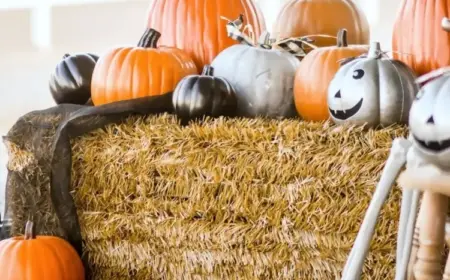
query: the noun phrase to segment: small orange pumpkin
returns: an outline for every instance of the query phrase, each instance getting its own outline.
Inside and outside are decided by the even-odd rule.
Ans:
[[[85,280],[85,272],[82,262],[74,248],[66,241],[60,238],[52,236],[35,236],[32,222],[28,221],[25,230],[25,235],[21,237],[14,237],[0,241],[0,279],[5,280],[80,280]]]
[[[147,29],[139,42],[137,47],[121,47],[112,49],[99,59],[94,69],[91,84],[91,97],[94,105],[100,105],[113,102],[126,100],[149,96],[161,95],[173,91],[180,80],[188,75],[197,73],[197,69],[193,61],[184,51],[171,47],[161,47],[157,48],[157,42],[161,35],[159,32],[153,29]]]
[[[340,67],[340,60],[347,58],[358,56],[368,51],[368,45],[348,45],[347,40],[347,30],[341,28],[337,35],[337,46],[318,48],[307,54],[301,62],[296,72],[294,83],[294,95],[295,105],[298,113],[304,120],[317,121],[327,120],[329,117],[329,112],[327,102],[327,93],[329,84]]]

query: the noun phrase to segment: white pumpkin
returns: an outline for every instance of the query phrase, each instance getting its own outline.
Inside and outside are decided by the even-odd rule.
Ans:
[[[411,108],[409,119],[409,125],[413,143],[418,153],[429,162],[441,167],[450,168],[450,70],[447,70],[445,74],[440,75],[441,71],[439,69],[430,75],[437,74],[435,78],[424,85],[419,92]]]
[[[332,120],[338,124],[349,123],[371,127],[380,125],[387,126],[396,123],[407,123],[411,105],[418,88],[415,82],[416,77],[412,70],[402,62],[384,57],[378,42],[375,42],[370,45],[369,53],[365,56],[354,59],[344,64],[335,75],[329,86],[327,100],[330,113]]]
[[[296,70],[299,64],[299,60],[293,55],[286,51],[275,49],[267,49],[257,46],[256,47],[242,44],[236,44],[224,50],[213,60],[212,65],[215,70],[215,75],[225,78],[234,88],[236,92],[237,104],[237,112],[238,116],[252,117],[261,116],[274,118],[279,117],[292,117],[297,116],[294,103],[293,92],[294,79]]]

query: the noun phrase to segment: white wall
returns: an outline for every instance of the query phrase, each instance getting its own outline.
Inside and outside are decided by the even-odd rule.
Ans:
[[[123,44],[135,44],[145,26],[145,16],[149,0],[103,0],[104,3],[53,7],[50,11],[44,9],[40,13],[33,13],[32,9],[4,10],[6,1],[17,4],[20,0],[0,0],[0,76],[0,94],[1,98],[0,109],[0,134],[5,135],[13,123],[22,115],[32,110],[47,108],[53,105],[48,89],[47,80],[54,66],[63,54],[67,52],[101,52],[114,45]],[[369,16],[372,26],[372,39],[381,41],[385,48],[389,51],[392,27],[399,0],[359,0],[361,6],[367,11],[373,11]],[[288,0],[258,0],[261,7],[265,14],[268,27],[271,26],[281,5]],[[3,206],[3,188],[6,178],[6,171],[4,167],[7,159],[6,151],[3,144],[0,144],[0,213]],[[43,15],[50,12],[49,30],[45,30],[45,20],[38,20],[39,15]],[[378,20],[379,16],[379,6],[383,6],[382,20]],[[40,36],[34,36],[32,31],[42,29]],[[36,4],[42,0],[27,1]],[[44,46],[43,50],[37,49],[39,45]],[[32,38],[39,39],[35,43]],[[45,40],[51,34],[47,43]],[[47,44],[51,47],[44,49]],[[77,0],[81,2],[90,0]]]

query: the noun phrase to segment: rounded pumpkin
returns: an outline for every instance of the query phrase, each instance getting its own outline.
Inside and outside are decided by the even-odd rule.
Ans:
[[[81,53],[72,55],[68,54],[64,55],[62,60],[56,65],[55,69],[51,75],[49,81],[49,85],[50,91],[54,100],[57,104],[69,103],[82,105],[87,103],[91,96],[91,82],[92,76],[96,63],[99,58],[98,56],[90,53]]]
[[[394,26],[392,41],[393,57],[405,63],[413,69],[419,76],[445,66],[450,65],[450,33],[446,32],[440,24],[443,18],[450,16],[450,0],[402,0],[400,7]]]
[[[337,35],[337,45],[328,47],[318,48],[312,51],[305,56],[301,62],[295,76],[294,85],[294,95],[295,105],[298,113],[304,120],[315,121],[321,121],[329,119],[329,113],[327,101],[327,97],[328,87],[330,83],[340,66],[340,62],[344,59],[358,56],[368,51],[368,45],[348,45],[347,40],[347,30],[341,29]]]
[[[292,117],[297,116],[294,103],[293,94],[293,87],[295,72],[299,64],[299,60],[293,55],[286,51],[282,51],[274,48],[268,49],[259,46],[251,46],[243,44],[239,44],[230,47],[221,52],[211,63],[215,70],[215,75],[222,77],[229,81],[236,91],[237,105],[237,116],[254,117],[260,116],[273,118],[284,117]]]
[[[159,32],[153,29],[147,29],[139,42],[137,47],[123,47],[115,48],[109,51],[98,60],[94,70],[91,85],[91,94],[94,105],[100,105],[113,102],[126,100],[149,96],[161,95],[172,92],[180,80],[188,75],[197,73],[197,69],[193,61],[185,52],[173,47],[157,47],[157,42],[161,35]]]
[[[279,12],[274,24],[273,31],[273,35],[278,39],[293,37],[298,37],[322,34],[325,35],[335,36],[341,28],[345,28],[349,33],[348,40],[349,44],[368,44],[370,36],[369,24],[364,14],[352,0],[291,0],[286,2]],[[336,42],[334,38],[311,37],[314,41],[314,45],[319,47],[324,46],[332,46]]]
[[[384,56],[378,42],[371,43],[367,56],[359,57],[352,60],[343,65],[338,71],[329,86],[328,93],[328,105],[332,120],[338,124],[349,123],[359,125],[366,125],[367,127],[386,126],[398,123],[401,124],[407,124],[411,105],[418,91],[418,87],[415,81],[416,77],[413,71],[406,65],[400,61],[390,59]]]
[[[0,271],[2,280],[77,280],[85,280],[85,271],[81,260],[74,248],[66,241],[60,238],[52,236],[35,236],[33,227],[33,223],[29,221],[26,225],[25,231],[25,235],[20,237],[14,237],[0,241]]]
[[[235,114],[236,107],[237,103],[235,93],[233,88],[228,81],[221,77],[213,77],[214,70],[212,66],[206,65],[201,75],[191,75],[184,77],[177,86],[173,95],[173,105],[175,114],[185,123],[190,120],[206,116],[216,117],[221,116],[231,116]]]
[[[243,14],[248,24],[252,26],[257,38],[265,29],[265,24],[263,15],[253,0],[152,0],[149,7],[148,18],[148,27],[163,31],[160,43],[167,46],[173,46],[186,51],[194,60],[199,71],[207,64],[210,64],[215,57],[223,50],[237,42],[228,37],[226,27],[226,22],[220,18],[225,17],[231,19]]]
[[[450,100],[450,68],[445,69],[441,69],[434,71],[423,76],[418,79],[423,85],[416,97],[411,107],[409,119],[409,126],[412,137],[411,137],[417,152],[421,157],[430,163],[450,169],[450,112],[449,108]]]

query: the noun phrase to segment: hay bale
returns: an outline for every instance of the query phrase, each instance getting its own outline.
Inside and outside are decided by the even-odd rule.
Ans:
[[[376,131],[349,127],[336,127],[328,123],[311,123],[294,120],[215,119],[181,128],[171,115],[163,115],[158,117],[132,118],[120,125],[111,125],[73,140],[72,194],[77,207],[83,237],[94,279],[337,279],[340,274],[382,171],[393,138],[406,135],[405,127],[391,127]],[[392,279],[394,274],[396,237],[399,214],[400,191],[396,188],[382,212],[364,272],[364,279]]]

